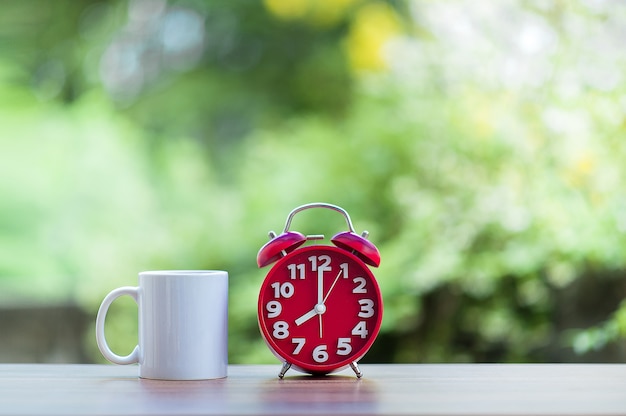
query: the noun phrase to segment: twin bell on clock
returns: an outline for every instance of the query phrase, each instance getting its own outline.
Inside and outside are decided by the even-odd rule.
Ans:
[[[273,264],[261,286],[258,302],[258,320],[261,333],[269,348],[284,363],[278,377],[282,378],[289,368],[312,374],[321,375],[351,367],[359,379],[362,375],[357,363],[371,347],[380,329],[383,312],[383,303],[380,288],[368,265],[378,267],[380,263],[380,252],[368,239],[366,230],[360,235],[355,232],[349,214],[340,207],[326,203],[312,203],[297,207],[288,215],[284,229],[280,236],[270,231],[270,240],[258,251],[257,260],[259,268]],[[293,218],[298,212],[316,208],[329,209],[340,213],[346,221],[349,230],[340,232],[330,239],[331,244],[304,244],[309,241],[324,240],[324,235],[306,235],[289,229]]]

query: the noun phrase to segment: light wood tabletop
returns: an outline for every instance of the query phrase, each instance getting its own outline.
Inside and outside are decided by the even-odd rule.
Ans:
[[[93,365],[10,364],[0,364],[0,415],[255,415],[317,415],[424,415],[428,414],[447,415],[557,415],[626,414],[626,365],[567,364],[474,364],[360,365],[365,377],[358,380],[350,370],[324,377],[311,377],[290,370],[282,381],[277,376],[280,365],[230,365],[228,378],[204,381],[160,381],[139,379],[137,366]]]

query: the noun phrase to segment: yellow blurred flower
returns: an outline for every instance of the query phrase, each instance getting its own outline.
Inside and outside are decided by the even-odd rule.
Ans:
[[[265,8],[278,19],[288,21],[301,20],[318,27],[331,27],[344,19],[353,9],[357,8],[345,43],[346,54],[351,67],[355,72],[366,71],[379,71],[387,68],[383,53],[383,48],[388,41],[401,33],[401,25],[399,17],[390,5],[381,1],[366,3],[357,9],[358,5],[364,0],[264,0]]]
[[[352,68],[356,71],[378,71],[386,69],[387,67],[383,54],[383,48],[388,41],[401,33],[401,28],[400,19],[392,8],[388,4],[381,2],[376,2],[365,5],[358,10],[355,17],[349,34],[346,41],[346,45],[348,58]]]

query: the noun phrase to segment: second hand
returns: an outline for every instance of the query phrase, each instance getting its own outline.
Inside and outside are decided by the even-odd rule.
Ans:
[[[335,286],[337,282],[343,271],[343,269],[342,268],[334,280],[329,290],[326,295],[323,299],[322,304],[326,304],[325,303],[331,292]]]
[[[318,314],[319,322],[319,337],[321,338],[323,337],[322,332],[322,314]]]

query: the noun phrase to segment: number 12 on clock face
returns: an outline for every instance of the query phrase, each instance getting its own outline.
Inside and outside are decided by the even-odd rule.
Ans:
[[[357,361],[368,351],[380,329],[382,318],[382,296],[378,285],[371,271],[357,256],[344,249],[332,246],[313,245],[299,249],[278,261],[272,268],[264,280],[259,294],[258,313],[259,325],[264,338],[273,353],[298,369],[315,374],[323,374],[339,370]]]

